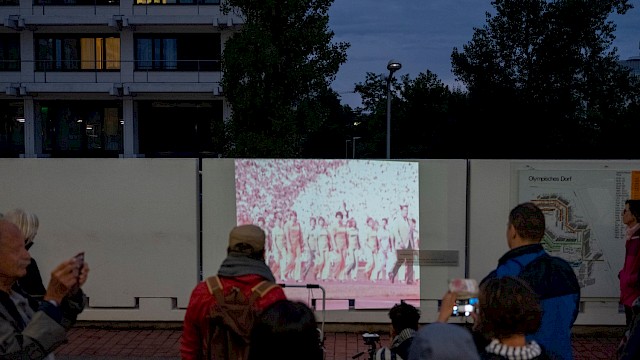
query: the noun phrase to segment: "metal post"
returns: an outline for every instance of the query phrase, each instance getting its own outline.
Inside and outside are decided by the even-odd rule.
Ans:
[[[387,78],[387,123],[386,154],[386,158],[390,160],[391,156],[390,142],[391,136],[390,131],[391,133],[391,81],[393,73],[401,68],[402,66],[400,62],[393,60],[388,61],[387,69],[389,70],[389,74]]]
[[[387,80],[387,117],[386,122],[387,120],[386,129],[386,158],[390,160],[390,146],[391,116],[391,81],[392,71],[390,71]]]
[[[360,137],[352,137],[352,158],[355,159],[356,142],[355,140],[362,138]]]
[[[345,142],[345,159],[348,159],[348,145],[350,141],[351,141],[353,140],[346,139]]]

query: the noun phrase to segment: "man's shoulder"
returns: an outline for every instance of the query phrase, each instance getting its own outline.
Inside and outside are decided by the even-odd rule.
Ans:
[[[580,285],[573,269],[569,262],[559,257],[550,255],[545,253],[524,267],[520,275],[520,277],[527,281],[539,295],[542,299],[549,298],[571,294],[580,294]]]

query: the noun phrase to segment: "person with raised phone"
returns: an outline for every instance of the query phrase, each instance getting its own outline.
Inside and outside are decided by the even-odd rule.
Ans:
[[[67,331],[75,322],[78,314],[83,310],[86,303],[86,297],[81,289],[88,277],[89,267],[85,261],[81,265],[75,257],[64,261],[53,270],[42,301],[38,301],[22,291],[16,281],[25,275],[31,259],[25,245],[24,238],[19,228],[11,222],[0,219],[0,358],[41,360],[54,360],[53,351],[67,340]]]

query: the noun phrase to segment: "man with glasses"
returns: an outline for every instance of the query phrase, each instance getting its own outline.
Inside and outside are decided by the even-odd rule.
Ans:
[[[627,326],[631,324],[633,317],[632,307],[634,300],[640,296],[640,280],[639,276],[640,270],[640,224],[638,220],[640,217],[640,200],[633,200],[629,199],[625,201],[625,207],[622,213],[622,220],[627,228],[625,238],[625,257],[624,264],[618,275],[620,283],[620,303],[624,306]]]
[[[26,251],[33,247],[35,237],[39,228],[39,220],[36,214],[22,209],[17,208],[7,211],[4,215],[0,217],[16,225],[20,230],[24,237]],[[31,262],[27,268],[27,275],[18,280],[18,284],[23,291],[35,298],[40,299],[45,295],[46,290],[37,264],[34,258],[31,258]]]
[[[88,265],[80,266],[73,257],[61,263],[52,271],[49,283],[42,301],[38,301],[22,291],[16,284],[17,280],[25,276],[31,259],[24,242],[24,236],[15,224],[0,218],[0,359],[54,359],[53,351],[67,340],[67,330],[75,323],[77,316],[83,309],[86,302],[86,297],[80,288],[86,282],[89,271]]]

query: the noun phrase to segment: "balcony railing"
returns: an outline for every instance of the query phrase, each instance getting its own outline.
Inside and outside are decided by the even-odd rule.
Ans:
[[[34,0],[32,5],[63,5],[67,6],[80,5],[89,5],[93,6],[102,5],[119,5],[120,1],[118,0]]]
[[[15,72],[17,77],[23,71],[33,69],[33,83],[58,83],[63,82],[96,83],[117,81],[122,82],[123,78],[130,79],[134,82],[151,83],[174,82],[178,79],[182,82],[204,83],[219,82],[221,77],[221,60],[147,60],[121,61],[92,61],[70,60],[40,60],[32,61],[0,60],[0,72]]]
[[[119,60],[90,61],[76,60],[35,60],[35,72],[107,72],[120,71],[123,61]],[[202,60],[140,60],[128,61],[125,63],[134,63],[134,71],[188,71],[192,72],[207,71],[221,71],[221,61],[212,59]],[[8,66],[16,61],[6,64]]]
[[[220,5],[220,0],[136,0],[134,5]]]

